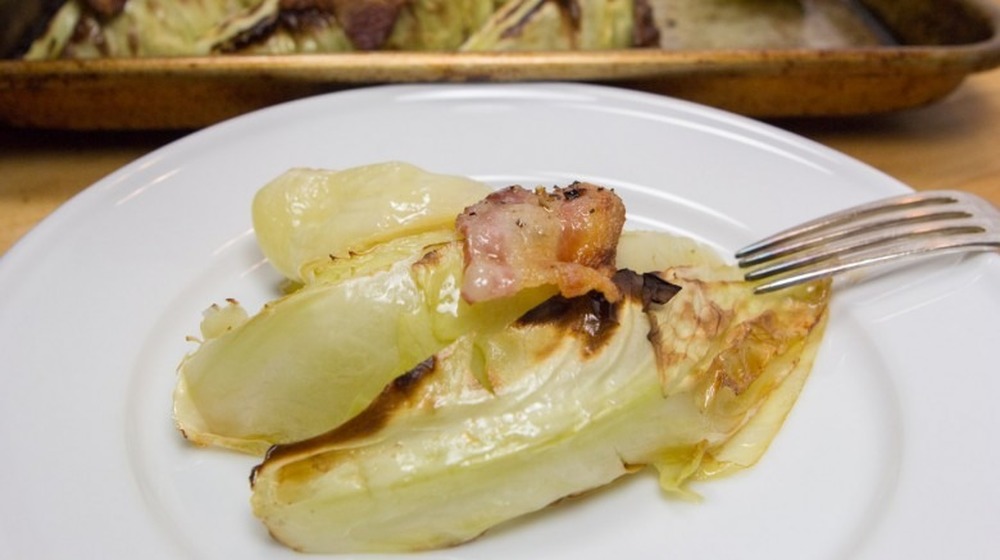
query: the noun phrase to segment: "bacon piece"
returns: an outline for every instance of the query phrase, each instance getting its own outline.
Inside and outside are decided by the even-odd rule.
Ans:
[[[380,48],[390,35],[401,12],[408,0],[281,0],[278,6],[284,11],[297,11],[318,10],[322,12],[334,14],[353,45],[360,50],[374,50]]]
[[[512,295],[525,288],[555,284],[564,297],[575,297],[596,289],[612,302],[618,300],[619,292],[612,279],[615,269],[617,243],[625,221],[625,207],[613,190],[587,183],[578,182],[550,193],[541,188],[531,191],[517,185],[493,193],[467,209],[457,218],[456,227],[464,237],[465,265],[462,289],[462,298],[471,303]]]
[[[633,47],[658,47],[660,44],[660,32],[654,17],[653,9],[648,0],[635,0],[634,8],[633,39]]]

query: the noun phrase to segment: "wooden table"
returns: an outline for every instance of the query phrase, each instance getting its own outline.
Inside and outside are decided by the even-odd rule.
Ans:
[[[954,188],[976,193],[1000,206],[1000,69],[972,76],[951,96],[934,105],[897,114],[860,118],[780,121],[774,124],[824,144],[872,165],[917,189]],[[112,171],[181,136],[184,132],[120,132],[80,133],[6,129],[0,128],[0,254],[5,252],[37,223],[72,196]]]

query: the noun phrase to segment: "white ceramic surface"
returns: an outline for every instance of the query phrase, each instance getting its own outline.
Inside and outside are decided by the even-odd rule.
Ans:
[[[278,280],[255,247],[249,216],[250,197],[263,184],[292,165],[340,168],[393,158],[440,172],[470,175],[494,183],[563,184],[579,178],[616,187],[629,208],[630,228],[660,228],[687,233],[728,252],[767,233],[840,207],[904,191],[906,187],[854,160],[766,125],[688,103],[604,87],[562,84],[385,87],[324,96],[267,109],[201,131],[155,152],[103,179],[62,207],[0,260],[0,558],[299,558],[272,542],[250,513],[248,475],[254,459],[223,452],[191,449],[172,428],[170,411],[174,372],[207,305],[233,296],[252,308],[275,295]],[[985,558],[1000,550],[1000,448],[996,447],[1000,300],[1000,256],[946,257],[838,287],[830,327],[811,379],[778,438],[759,466],[731,478],[699,485],[701,503],[678,502],[661,496],[650,473],[640,474],[587,497],[506,525],[465,546],[419,556],[430,558],[699,558],[784,559]]]

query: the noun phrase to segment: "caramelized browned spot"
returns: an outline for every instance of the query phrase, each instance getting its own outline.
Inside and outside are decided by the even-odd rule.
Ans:
[[[442,254],[440,248],[434,248],[423,255],[415,264],[415,266],[421,266],[432,267],[438,264],[442,261]]]
[[[329,0],[333,5],[333,10],[337,18],[343,27],[346,34],[357,49],[364,50],[374,50],[382,46],[391,33],[406,0]]]
[[[557,326],[562,330],[579,338],[584,341],[584,355],[591,355],[602,346],[613,334],[618,324],[618,306],[609,302],[597,292],[591,292],[585,295],[569,298],[555,296],[528,312],[517,321],[516,326],[525,327],[543,324]]]
[[[574,27],[579,27],[582,19],[582,8],[577,0],[559,0]]]
[[[654,20],[652,8],[647,0],[635,0],[634,13],[633,40],[632,42],[634,47],[654,47],[659,46],[660,40],[660,34],[659,29]]]
[[[501,35],[502,38],[515,38],[521,35],[524,27],[531,19],[537,11],[541,9],[544,5],[544,3],[538,3],[518,20],[515,24],[507,26]],[[513,15],[513,10],[507,14],[509,15]]]
[[[307,14],[325,13],[334,15],[353,45],[360,50],[375,50],[382,46],[391,33],[402,9],[408,0],[281,0],[279,5],[284,17],[289,13],[306,15],[306,22],[315,21],[317,16]],[[298,22],[297,18],[289,21]]]
[[[575,182],[565,188],[556,188],[550,198],[557,203],[549,205],[553,212],[557,214],[563,227],[563,233],[559,240],[557,257],[562,261],[579,263],[597,269],[608,269],[613,272],[617,254],[617,242],[624,224],[624,206],[619,198],[610,189],[587,183]]]
[[[233,37],[215,47],[221,53],[233,52],[264,40],[273,33],[275,29],[279,24],[279,18],[263,18],[248,28],[240,32]]]
[[[752,323],[740,325],[733,339],[733,344],[715,358],[708,369],[716,388],[725,387],[731,390],[735,395],[739,395],[748,389],[763,368],[784,346],[771,334],[774,329],[774,313],[766,313]]]
[[[305,10],[318,8],[319,0],[279,0],[279,10]]]
[[[584,341],[584,355],[592,355],[602,347],[613,335],[619,323],[618,319],[621,306],[625,300],[640,301],[644,310],[655,304],[663,305],[679,292],[680,288],[651,273],[639,274],[629,270],[619,270],[612,279],[624,297],[617,302],[611,303],[600,292],[592,291],[582,296],[569,298],[559,295],[554,296],[534,308],[518,319],[514,326],[525,327],[547,324],[556,326],[565,332]]]
[[[123,10],[127,0],[85,0],[88,7],[102,17],[109,18],[118,14]]]
[[[262,464],[255,467],[251,475],[252,483],[258,470],[270,461],[299,455],[306,456],[313,450],[365,436],[381,429],[389,420],[395,411],[403,407],[422,384],[436,369],[436,359],[432,356],[392,381],[373,401],[367,408],[347,422],[332,430],[302,441],[285,444],[276,444],[269,449]]]
[[[638,274],[629,270],[619,270],[614,277],[615,281],[625,293],[641,302],[643,310],[647,310],[653,305],[662,305],[668,303],[682,288],[665,280],[655,273],[648,273]]]
[[[567,26],[575,29],[579,28],[582,17],[582,9],[577,0],[549,0],[549,2],[538,2],[529,10],[515,23],[506,27],[501,35],[502,38],[515,38],[521,35],[525,27],[532,19],[538,11],[550,4],[555,4],[559,10],[562,18],[567,24]]]
[[[748,296],[739,283],[707,282],[687,278],[682,280],[686,297],[674,301],[668,314],[664,316],[653,314],[650,338],[656,355],[657,365],[665,388],[678,387],[682,383],[694,383],[700,407],[718,406],[725,407],[747,392],[769,391],[779,383],[782,367],[773,366],[777,360],[798,354],[793,347],[801,344],[812,330],[823,324],[829,293],[828,281],[776,296],[774,300],[759,306],[751,304],[747,297],[762,298],[767,296]],[[768,377],[762,382],[762,376],[769,371]]]

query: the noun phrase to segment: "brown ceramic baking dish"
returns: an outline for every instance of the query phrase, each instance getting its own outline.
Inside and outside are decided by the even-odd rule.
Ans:
[[[142,129],[199,127],[274,103],[335,90],[381,83],[568,80],[607,83],[684,98],[756,117],[859,115],[908,109],[937,101],[958,87],[967,75],[1000,66],[1000,5],[994,0],[796,0],[797,10],[769,10],[776,0],[651,0],[661,26],[660,48],[588,52],[432,53],[422,52],[384,52],[269,56],[221,55],[205,57],[28,61],[16,59],[18,47],[44,27],[45,2],[0,1],[0,56],[0,123],[18,127],[82,129]]]

